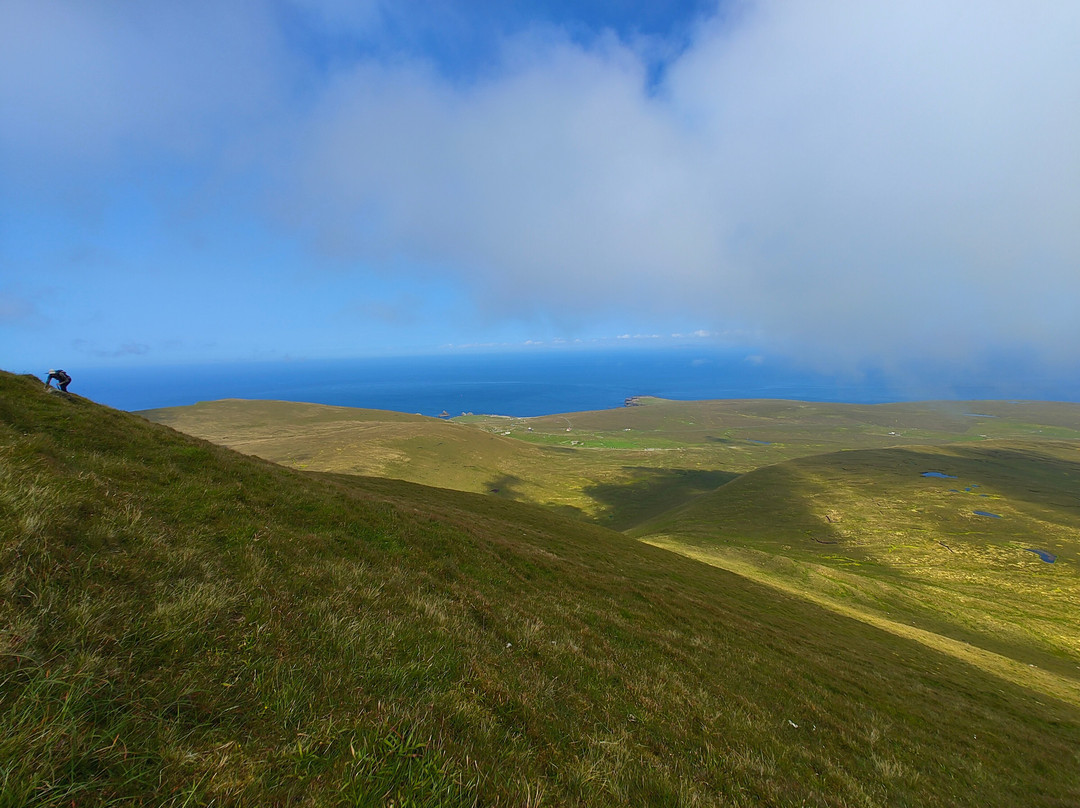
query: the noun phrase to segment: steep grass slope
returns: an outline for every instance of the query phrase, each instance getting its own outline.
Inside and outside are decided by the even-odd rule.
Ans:
[[[487,492],[494,481],[512,474],[515,467],[522,464],[539,465],[545,461],[533,457],[542,453],[539,449],[440,419],[394,412],[281,401],[223,400],[187,406],[143,411],[138,414],[148,419],[213,442],[294,468],[386,477],[459,490]]]
[[[37,379],[0,376],[0,805],[196,804],[297,805],[1071,805],[1080,800],[1080,711],[893,636],[688,559],[528,505],[391,481],[299,473],[229,451],[72,396],[44,393]]]
[[[986,441],[935,447],[913,447],[833,453],[795,460],[756,470],[639,528],[635,533],[649,541],[827,598],[831,602],[950,637],[1060,675],[1080,685],[1080,443],[1053,441]]]
[[[296,469],[377,476],[463,491],[495,494],[503,498],[549,503],[558,497],[564,480],[573,479],[565,454],[511,440],[501,435],[434,418],[393,412],[280,401],[225,400],[140,412],[140,416],[201,438]]]

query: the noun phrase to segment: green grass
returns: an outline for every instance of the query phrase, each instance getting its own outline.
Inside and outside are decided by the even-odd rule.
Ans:
[[[281,402],[223,401],[142,413],[147,417],[193,435],[299,469],[371,475],[478,493],[498,493],[500,497],[546,505],[623,530],[700,496],[701,474],[726,477],[784,461],[833,451],[1002,439],[1080,438],[1080,405],[1037,402],[936,402],[872,405],[813,404],[787,401],[728,401],[682,402],[645,398],[642,406],[543,417],[461,416],[451,422],[397,413]],[[972,412],[995,415],[991,418],[971,417]]]
[[[1075,443],[994,441],[931,447],[855,451],[804,458],[757,470],[637,529],[637,536],[745,572],[749,566],[761,580],[779,581],[874,616],[921,628],[1044,669],[1080,686],[1080,501],[1075,493],[1080,471],[1080,450]],[[1045,549],[1058,557],[1054,564],[1044,563],[1029,548]],[[923,471],[941,471],[956,479],[925,478]],[[1002,518],[985,518],[975,511],[995,512]]]
[[[238,454],[72,396],[43,393],[38,379],[0,376],[0,805],[832,805],[836,806],[1067,805],[1080,801],[1080,710],[913,642],[719,569],[529,504],[390,480],[303,473]]]
[[[642,406],[526,419],[472,415],[438,428],[461,427],[456,445],[431,440],[411,422],[406,466],[413,479],[430,484],[495,493],[498,497],[538,502],[778,586],[790,587],[831,607],[856,608],[856,616],[924,630],[934,637],[965,643],[1072,679],[1080,668],[1073,537],[1080,532],[1080,510],[1059,468],[1080,435],[1080,405],[1042,402],[938,402],[880,405],[834,405],[784,401],[680,402],[645,399]],[[989,475],[1003,490],[984,487],[952,494],[952,482],[918,476],[962,455],[970,484]],[[304,428],[303,413],[281,411],[273,428],[330,452],[335,440]],[[282,405],[229,401],[236,423],[252,417],[254,433],[267,434],[272,424],[257,409]],[[224,420],[211,409],[207,422],[193,422],[191,409],[167,411],[174,422],[213,438]],[[1028,551],[1032,546],[1060,556],[1051,567]],[[354,443],[355,451],[379,451],[369,430],[368,440]],[[988,520],[973,511],[1003,509],[1001,520]],[[325,407],[338,420],[351,411]],[[373,414],[352,410],[354,419],[371,419]]]
[[[679,402],[645,399],[642,406],[535,418],[465,416],[453,424],[434,422],[440,430],[458,428],[453,445],[426,432],[425,419],[414,419],[397,445],[408,459],[400,465],[416,481],[539,503],[780,586],[792,585],[831,606],[858,607],[857,615],[911,626],[1073,678],[1080,669],[1080,622],[1077,618],[1074,537],[1080,533],[1080,509],[1062,468],[1080,435],[1080,405],[1043,402],[937,402],[879,405],[813,404],[787,401]],[[224,419],[216,408],[230,406],[232,435],[241,423],[254,434],[288,434],[337,458],[350,454],[337,437],[305,428],[306,411],[278,409],[277,421],[262,416],[261,408],[311,406],[231,402],[203,406],[204,421],[193,418],[199,407],[156,413],[191,431],[221,441]],[[952,481],[919,477],[943,463],[977,488],[951,493]],[[350,448],[378,454],[381,432],[370,430]],[[1053,566],[1043,564],[1028,548],[1044,549],[1060,557]],[[345,419],[350,411],[325,407],[323,418]],[[977,516],[975,510],[1002,510],[1000,521]],[[358,422],[385,416],[351,410]]]

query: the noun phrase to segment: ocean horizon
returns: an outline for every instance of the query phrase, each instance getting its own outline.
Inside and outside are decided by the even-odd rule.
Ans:
[[[433,415],[473,413],[524,417],[620,407],[632,395],[684,400],[762,398],[862,404],[938,399],[955,400],[1006,399],[1080,401],[1080,384],[1054,375],[1040,376],[1020,365],[992,376],[994,382],[977,381],[987,374],[972,373],[969,381],[945,369],[907,372],[905,384],[877,369],[836,375],[807,369],[792,362],[739,351],[672,348],[647,350],[566,351],[362,358],[357,359],[248,362],[177,366],[71,369],[73,391],[114,408],[133,411],[183,405],[227,398],[285,400]]]

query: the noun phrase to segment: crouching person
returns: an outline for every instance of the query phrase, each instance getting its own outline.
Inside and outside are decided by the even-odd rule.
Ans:
[[[69,374],[62,370],[58,370],[50,369],[45,382],[46,388],[51,387],[51,382],[55,379],[61,391],[66,392],[68,386],[72,380]]]

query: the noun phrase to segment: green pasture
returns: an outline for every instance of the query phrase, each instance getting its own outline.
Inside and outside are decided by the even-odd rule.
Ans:
[[[37,378],[0,375],[0,805],[109,805],[596,805],[1061,806],[1080,802],[1080,706],[946,653],[808,599],[529,503],[355,474],[301,471],[243,455],[71,395],[44,392]],[[717,482],[698,477],[682,488]]]

